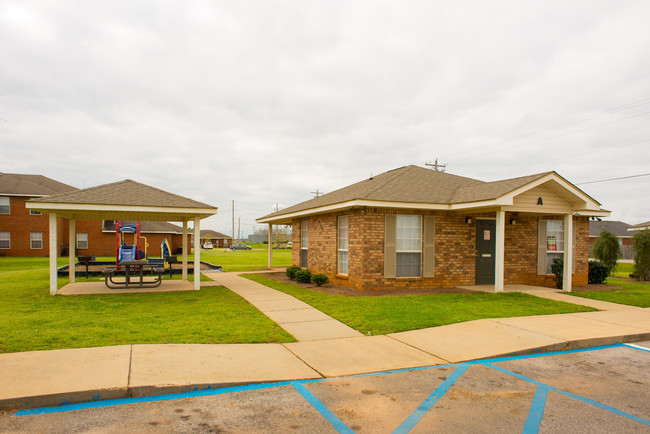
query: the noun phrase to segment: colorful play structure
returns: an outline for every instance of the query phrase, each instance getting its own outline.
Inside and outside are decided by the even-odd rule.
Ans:
[[[121,225],[121,221],[117,221],[116,228],[116,265],[118,268],[122,261],[129,260],[138,260],[147,258],[147,250],[148,244],[146,238],[140,235],[140,222],[138,221],[136,225]],[[128,234],[133,234],[132,244],[128,244],[127,241]],[[144,251],[141,250],[141,246],[144,246]]]

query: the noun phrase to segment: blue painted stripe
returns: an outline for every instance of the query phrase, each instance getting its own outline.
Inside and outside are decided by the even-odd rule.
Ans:
[[[452,374],[443,381],[416,409],[416,410],[393,431],[394,434],[408,433],[426,414],[446,393],[453,385],[467,370],[471,366],[470,364],[462,363],[452,372]]]
[[[623,344],[624,346],[636,349],[642,351],[646,352],[650,352],[650,349],[642,346],[631,344]]]
[[[297,391],[330,423],[340,433],[354,433],[354,431],[345,424],[310,391],[300,382],[293,382],[292,384]]]
[[[531,406],[526,422],[522,431],[522,434],[537,434],[542,421],[549,389],[548,387],[539,386],[536,391]]]
[[[650,421],[637,416],[615,408],[588,398],[568,392],[550,385],[545,384],[533,379],[497,366],[487,363],[484,365],[522,380],[553,391],[589,404],[601,409],[609,411],[613,413],[636,421],[645,425],[650,426]]]

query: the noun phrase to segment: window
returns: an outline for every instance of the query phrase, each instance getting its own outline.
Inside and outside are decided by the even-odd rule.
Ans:
[[[551,267],[554,258],[564,259],[565,248],[566,246],[564,220],[546,220],[540,219],[538,227],[538,254],[537,275],[552,274]],[[575,271],[575,258],[576,252],[575,248],[576,242],[576,237],[575,222],[574,222],[572,246],[573,244],[573,268]]]
[[[76,248],[79,249],[87,249],[88,247],[88,234],[86,233],[77,233],[77,243]]]
[[[349,220],[348,216],[340,216],[338,219],[338,245],[337,266],[339,274],[348,274],[348,250],[349,228]]]
[[[301,267],[308,267],[308,221],[302,221],[301,224]]]
[[[396,277],[420,277],[421,273],[422,230],[421,220],[421,216],[403,215],[396,215]]]
[[[43,249],[42,233],[43,232],[30,232],[30,248],[33,249]]]
[[[0,249],[9,249],[10,247],[10,232],[6,231],[2,231],[1,233],[0,231]]]
[[[10,198],[5,196],[1,196],[3,197],[0,197],[0,214],[10,214]]]
[[[30,215],[42,215],[42,213],[38,211],[31,209],[30,210]]]

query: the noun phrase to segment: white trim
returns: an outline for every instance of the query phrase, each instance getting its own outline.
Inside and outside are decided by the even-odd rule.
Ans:
[[[68,271],[69,283],[75,283],[75,278],[76,272],[75,268],[76,244],[76,220],[72,219],[69,222],[69,237],[68,241],[69,245],[68,258]]]
[[[0,193],[0,196],[7,196],[14,197],[12,196],[19,197],[34,197],[32,198],[41,197],[46,197],[50,195],[36,194],[24,194],[4,193]],[[55,194],[59,194],[57,193],[52,193]]]
[[[57,250],[58,246],[57,233],[57,214],[52,212],[49,216],[49,253],[50,275],[50,294],[55,296],[58,290],[57,273]]]
[[[201,253],[200,244],[200,218],[195,216],[194,221],[194,231],[195,239],[199,239],[199,243],[195,243],[193,252],[194,254],[194,290],[200,290],[200,280],[201,276],[200,267],[201,264],[200,259],[200,251]]]
[[[572,214],[566,214],[564,217],[564,254],[563,285],[563,290],[566,292],[571,292],[572,288],[573,260],[573,241],[572,243],[574,227]]]
[[[504,261],[505,243],[505,210],[499,210],[496,212],[495,239],[495,292],[503,292],[504,288],[504,267],[505,259]]]
[[[158,207],[144,206],[122,205],[108,205],[86,204],[54,203],[42,202],[34,203],[26,202],[26,208],[31,209],[44,210],[78,211],[89,212],[89,211],[112,212],[154,213],[164,214],[179,215],[179,216],[188,214],[194,216],[200,215],[204,218],[213,215],[217,214],[217,208],[195,208],[173,207]]]

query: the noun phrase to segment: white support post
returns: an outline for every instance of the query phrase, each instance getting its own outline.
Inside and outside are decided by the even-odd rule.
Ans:
[[[72,218],[69,222],[69,270],[69,283],[75,283],[76,268],[75,270],[76,243],[76,220]]]
[[[182,251],[182,279],[187,281],[188,277],[188,240],[187,242],[188,234],[188,224],[187,220],[183,220]]]
[[[57,252],[58,248],[57,231],[57,218],[56,213],[51,213],[49,216],[49,252],[50,274],[50,295],[56,295],[58,289],[57,280]]]
[[[268,225],[268,268],[271,269],[273,264],[272,257],[272,238],[273,226],[270,222]]]
[[[504,288],[504,272],[505,228],[505,211],[501,210],[496,211],[496,231],[495,238],[496,236],[495,251],[495,292],[503,292]]]
[[[564,216],[564,251],[563,284],[563,290],[567,292],[571,292],[572,288],[573,260],[573,217],[571,213]]]
[[[194,221],[194,290],[200,290],[200,279],[201,275],[200,268],[200,218],[195,216]]]

